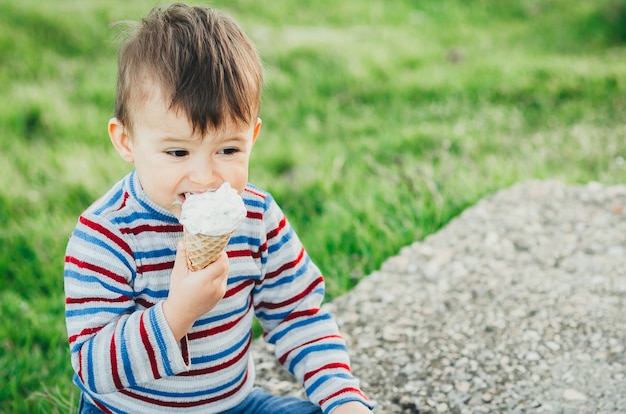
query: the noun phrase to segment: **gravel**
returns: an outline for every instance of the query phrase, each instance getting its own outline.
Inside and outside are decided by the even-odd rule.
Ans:
[[[377,405],[374,413],[480,413],[499,412],[522,413],[605,413],[626,411],[626,186],[607,186],[597,183],[574,187],[555,181],[532,181],[515,185],[481,200],[432,236],[402,249],[349,293],[325,305],[334,314],[349,345],[354,374],[361,379],[362,388]],[[257,383],[276,393],[303,396],[302,388],[274,360],[271,347],[260,340],[253,344],[257,365]]]

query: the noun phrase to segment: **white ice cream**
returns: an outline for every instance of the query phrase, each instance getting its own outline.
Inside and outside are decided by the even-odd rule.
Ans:
[[[210,236],[218,236],[230,233],[235,229],[246,216],[246,209],[242,199],[236,190],[232,189],[229,183],[225,181],[217,190],[208,192],[188,195],[183,203],[181,212],[180,221],[185,227],[186,231],[192,234],[202,234]]]

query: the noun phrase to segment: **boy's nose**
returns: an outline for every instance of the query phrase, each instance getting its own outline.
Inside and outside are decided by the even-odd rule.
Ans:
[[[190,181],[206,189],[212,189],[219,179],[214,169],[209,163],[203,162],[196,164],[189,175]]]

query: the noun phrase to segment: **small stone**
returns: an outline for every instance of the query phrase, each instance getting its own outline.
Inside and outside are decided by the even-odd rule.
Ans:
[[[525,357],[527,361],[537,361],[541,359],[541,357],[537,352],[531,351],[532,352],[528,352]]]
[[[455,383],[455,389],[459,392],[463,393],[467,393],[469,390],[471,385],[469,382],[465,381],[460,381]]]
[[[382,302],[385,303],[392,303],[396,301],[396,296],[393,294],[383,294],[381,298]]]
[[[565,389],[563,392],[563,398],[567,400],[574,401],[584,401],[587,399],[585,395],[574,389]]]
[[[449,408],[447,404],[445,403],[438,403],[436,407],[437,412],[443,413],[449,411]]]
[[[625,255],[625,250],[623,247],[619,246],[609,246],[607,249],[607,255],[614,257],[621,257]]]

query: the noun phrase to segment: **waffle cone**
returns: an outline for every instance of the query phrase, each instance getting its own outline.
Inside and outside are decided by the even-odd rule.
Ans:
[[[225,235],[215,236],[211,236],[200,234],[192,234],[186,231],[184,231],[184,238],[187,256],[187,262],[188,268],[192,271],[197,271],[202,269],[217,260],[217,259],[228,243],[234,231]]]

